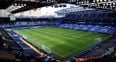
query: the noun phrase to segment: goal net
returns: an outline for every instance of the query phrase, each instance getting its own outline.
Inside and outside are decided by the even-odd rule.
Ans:
[[[102,42],[103,39],[101,38],[97,38],[96,37],[95,42],[99,43]]]
[[[42,49],[46,52],[50,54],[52,53],[51,50],[52,49],[42,44]]]

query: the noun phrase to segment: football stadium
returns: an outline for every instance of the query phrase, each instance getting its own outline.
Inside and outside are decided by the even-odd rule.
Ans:
[[[116,1],[114,0],[0,0],[0,61],[7,62],[116,62]]]

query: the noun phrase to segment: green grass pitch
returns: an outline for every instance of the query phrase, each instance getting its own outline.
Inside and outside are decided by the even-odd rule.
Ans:
[[[83,51],[91,47],[97,43],[95,40],[96,38],[100,38],[105,39],[109,37],[109,35],[107,34],[101,34],[90,32],[81,31],[68,29],[58,28],[50,27],[46,27],[48,28],[33,28],[29,29],[15,30],[13,31],[15,32],[22,35],[26,36],[31,43],[39,48],[43,47],[41,46],[42,44],[46,46],[51,49],[52,53],[60,57],[65,59],[74,55],[76,54],[74,53],[78,54]]]

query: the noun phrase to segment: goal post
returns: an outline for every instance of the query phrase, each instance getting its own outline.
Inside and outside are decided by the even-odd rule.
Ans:
[[[100,38],[95,38],[95,42],[99,43],[103,41],[103,39],[99,37]]]
[[[43,44],[36,41],[34,41],[34,44],[38,47],[42,49],[44,51],[50,54],[52,53],[51,50],[52,49]],[[20,38],[24,38],[24,39],[28,40],[26,36],[22,35],[21,36]]]
[[[52,49],[42,44],[42,49],[46,52],[50,54],[52,53],[51,50]]]

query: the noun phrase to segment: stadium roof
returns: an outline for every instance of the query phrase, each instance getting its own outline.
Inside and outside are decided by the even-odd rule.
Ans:
[[[96,8],[108,9],[112,10],[116,10],[116,0],[0,0],[0,2],[3,2],[1,3],[0,4],[0,9],[5,9],[9,7],[10,6],[14,5],[19,6],[23,6],[23,7],[13,11],[10,12],[15,13],[19,12],[24,11],[35,8],[39,8],[45,6],[53,5],[59,3],[65,3],[78,4],[84,6]]]
[[[58,15],[57,12],[64,9],[65,10],[66,9],[75,7],[78,8],[79,6],[71,4],[55,4],[55,5],[44,7],[30,10],[18,13],[15,13],[14,16],[17,17],[22,17],[20,18],[24,17],[29,18],[27,17],[32,17],[37,18],[35,17],[40,18],[49,18],[47,17],[52,18],[57,18],[66,16],[64,15]]]

